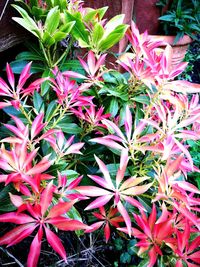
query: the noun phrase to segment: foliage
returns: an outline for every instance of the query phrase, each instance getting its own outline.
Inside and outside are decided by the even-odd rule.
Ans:
[[[199,159],[195,158],[196,148],[193,144],[199,145],[200,109],[199,99],[200,85],[183,80],[174,80],[188,66],[185,61],[173,68],[171,67],[172,49],[169,45],[163,51],[159,48],[162,42],[153,40],[146,33],[140,34],[134,22],[128,29],[126,34],[132,48],[132,53],[124,53],[114,63],[115,69],[110,69],[106,66],[109,50],[123,35],[128,26],[122,24],[123,16],[119,15],[107,22],[103,18],[106,8],[95,10],[83,7],[82,1],[73,0],[68,3],[54,0],[45,2],[30,1],[30,5],[14,5],[22,17],[14,19],[35,36],[41,50],[31,46],[29,51],[22,52],[13,66],[7,63],[5,78],[0,78],[0,107],[8,116],[7,122],[1,126],[0,137],[0,171],[1,193],[0,222],[19,225],[0,237],[0,245],[12,246],[33,234],[33,240],[30,246],[27,267],[36,267],[39,260],[43,237],[62,260],[67,261],[65,248],[59,237],[59,231],[75,231],[78,236],[96,231],[103,232],[106,243],[113,239],[111,233],[115,230],[115,236],[126,240],[129,248],[120,255],[121,264],[132,264],[142,266],[198,266],[200,257],[199,190],[188,177],[192,172],[199,175]],[[70,58],[71,44],[64,51],[58,49],[60,40],[69,34],[84,49],[75,60]],[[32,75],[35,70],[30,67],[37,63],[41,64],[44,68]],[[24,59],[36,61],[21,64]],[[119,251],[120,244],[116,239],[115,246]],[[118,73],[119,66],[127,73]],[[58,58],[54,58],[55,47]],[[19,75],[14,74],[16,68]]]
[[[185,56],[185,61],[189,62],[186,68],[183,73],[179,76],[180,79],[184,79],[190,81],[190,82],[194,82],[199,83],[200,79],[200,75],[198,71],[195,69],[198,69],[198,65],[200,61],[200,57],[199,53],[200,49],[199,42],[193,42],[190,46]]]
[[[200,8],[199,1],[195,0],[188,1],[186,0],[181,0],[169,1],[171,0],[164,1],[160,0],[159,2],[158,0],[157,6],[161,7],[161,10],[165,10],[166,5],[167,7],[167,11],[165,12],[162,11],[162,16],[158,19],[162,22],[161,24],[166,35],[176,35],[176,37],[175,42],[176,42],[185,34],[189,35],[192,39],[198,40],[198,39],[197,35],[200,34]]]

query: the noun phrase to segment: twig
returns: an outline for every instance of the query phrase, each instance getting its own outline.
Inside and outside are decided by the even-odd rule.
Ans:
[[[96,261],[100,263],[102,267],[106,267],[100,262],[99,262],[97,258],[92,255],[93,249],[94,248],[87,248],[83,250],[79,253],[77,253],[67,257],[67,262],[66,264],[68,265],[64,265],[65,266],[69,266],[69,263],[72,262],[77,261],[75,262],[83,261],[87,261],[88,259],[87,255],[89,254],[93,257],[94,257]],[[63,266],[63,264],[65,263],[63,262],[65,261],[61,260],[57,262],[56,266]],[[102,250],[102,247],[104,246],[98,246],[100,247],[95,247],[95,251]],[[86,258],[82,257],[78,257],[78,258],[76,257],[80,254],[84,255],[85,253]],[[82,244],[83,246],[83,243]]]
[[[13,259],[14,259],[14,260],[20,267],[24,267],[24,266],[18,259],[13,256],[15,255],[13,255],[9,252],[7,252],[9,251],[3,248],[1,246],[0,249],[10,257]]]
[[[7,0],[4,6],[0,16],[0,22],[5,12],[7,6],[10,0]]]

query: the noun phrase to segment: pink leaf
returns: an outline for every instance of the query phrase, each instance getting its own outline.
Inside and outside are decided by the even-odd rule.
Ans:
[[[148,252],[150,260],[147,266],[148,267],[153,267],[157,260],[157,255],[156,251],[154,247],[152,247],[149,252],[149,254]]]
[[[110,187],[110,189],[114,189],[114,186],[111,179],[110,175],[106,166],[103,162],[104,161],[102,161],[96,156],[94,156],[96,161],[97,161],[98,164],[101,171],[102,172],[107,183]]]
[[[55,251],[66,261],[66,254],[65,249],[62,244],[60,240],[57,236],[57,235],[52,232],[51,230],[46,227],[45,228],[45,229],[47,240],[50,245],[54,250]]]
[[[51,221],[51,219],[47,222],[51,223],[57,227],[58,229],[66,231],[73,231],[85,229],[88,230],[86,229],[91,229],[90,226],[87,225],[77,220],[68,219],[64,218],[64,220],[60,221],[58,219],[57,223],[56,220],[52,219]]]
[[[98,138],[94,138],[89,140],[92,142],[98,143],[112,148],[118,150],[123,150],[121,149],[125,148],[116,142],[110,139],[105,137],[105,138],[100,137]]]
[[[126,111],[125,122],[126,134],[129,141],[131,139],[132,123],[132,116],[130,110],[128,106],[126,106]]]
[[[34,222],[34,218],[32,218],[32,217],[28,215],[15,212],[11,212],[7,213],[0,215],[0,222],[9,222],[17,224],[22,224],[27,223]]]
[[[17,236],[17,234],[13,239],[8,245],[7,247],[17,244],[27,237],[30,236],[37,226],[36,224],[27,224],[26,227],[27,225],[27,229],[26,229]],[[16,230],[16,229],[17,228],[13,229]]]
[[[121,153],[120,162],[120,166],[117,172],[116,179],[116,184],[117,188],[118,188],[122,180],[123,180],[126,169],[128,162],[128,149],[123,149]]]
[[[156,214],[156,206],[154,202],[153,205],[151,213],[149,217],[149,225],[152,232],[153,229],[155,224],[157,212]]]
[[[40,206],[41,204],[41,212],[43,216],[50,205],[52,200],[53,194],[54,189],[53,182],[50,182],[44,190],[41,195]]]
[[[196,263],[200,264],[200,251],[197,251],[192,254],[187,257]]]
[[[12,203],[15,207],[17,207],[21,206],[24,202],[21,196],[12,194],[13,193],[9,193],[10,199]]]
[[[9,64],[7,62],[6,67],[6,69],[8,80],[12,88],[14,89],[15,85],[15,81],[13,72]]]
[[[101,196],[96,199],[88,205],[85,209],[86,210],[98,208],[105,205],[107,203],[108,203],[113,196],[112,194],[108,194],[110,195]]]
[[[43,234],[42,228],[40,228],[37,234],[34,238],[31,244],[29,254],[28,253],[27,267],[36,267],[39,259],[41,248],[41,242]]]
[[[119,212],[122,216],[124,219],[124,221],[127,227],[128,235],[131,236],[131,231],[132,233],[131,226],[131,220],[128,213],[122,204],[120,200],[117,204],[117,208]]]
[[[41,113],[40,114],[36,116],[36,117],[32,123],[31,132],[31,139],[32,139],[39,134],[40,131],[44,128],[45,124],[43,123],[42,122],[44,115],[45,114]]]
[[[27,64],[22,71],[20,75],[18,83],[18,88],[16,89],[21,90],[23,86],[27,80],[30,76],[31,74],[30,75],[30,70],[32,62],[31,62]]]
[[[104,229],[104,235],[106,240],[106,244],[107,243],[110,237],[110,229],[109,224],[107,221]]]
[[[98,176],[94,175],[88,175],[88,177],[92,179],[94,181],[100,185],[105,188],[110,189],[110,188],[109,184],[105,181],[106,180]]]
[[[126,201],[135,207],[136,207],[140,210],[146,211],[146,210],[140,202],[133,198],[128,196],[122,196],[125,201]]]
[[[0,238],[0,245],[4,245],[6,244],[8,245],[12,243],[13,245],[14,243],[12,242],[18,243],[16,242],[15,242],[17,238],[21,237],[21,239],[17,242],[19,242],[27,236],[31,234],[35,228],[36,226],[36,225],[29,223],[28,224],[22,225],[16,227],[12,230],[10,231]],[[28,234],[27,231],[29,228],[30,232]],[[24,235],[24,233],[26,230],[27,235]]]
[[[53,218],[61,215],[69,211],[77,200],[72,200],[74,201],[66,202],[61,202],[52,207],[49,213],[47,218]]]
[[[64,71],[62,74],[68,77],[73,78],[86,79],[87,77],[79,73],[72,71]]]
[[[95,223],[94,222],[91,226],[90,224],[91,229],[87,229],[85,232],[85,233],[89,233],[95,231],[101,227],[104,223],[104,221],[100,221]]]
[[[101,188],[94,186],[78,186],[73,189],[75,190],[82,194],[86,196],[94,197],[99,196],[103,196],[109,194],[110,194],[110,192]]]
[[[27,175],[32,175],[41,173],[45,171],[52,165],[53,161],[50,161],[48,160],[49,156],[48,154],[47,156],[45,156],[42,160],[26,172]]]
[[[122,190],[122,194],[129,195],[133,195],[131,196],[135,195],[139,195],[144,193],[145,192],[152,186],[153,182],[151,183],[139,186],[131,187],[123,191]]]

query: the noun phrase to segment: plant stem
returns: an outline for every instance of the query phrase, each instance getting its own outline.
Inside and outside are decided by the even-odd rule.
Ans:
[[[61,60],[67,57],[67,55],[68,55],[73,43],[73,39],[71,38],[67,48],[65,51],[60,57],[53,65],[53,67],[57,66],[60,62]]]
[[[42,50],[46,61],[49,68],[51,68],[51,60],[48,56],[42,43],[40,41],[40,46]]]
[[[60,104],[59,104],[54,111],[50,117],[47,122],[47,125],[45,126],[47,126],[53,117],[54,117],[61,106]]]
[[[20,107],[20,109],[21,113],[25,116],[28,121],[29,124],[32,125],[32,122],[27,113],[22,104]]]
[[[58,118],[53,124],[51,127],[51,129],[55,128],[56,126],[60,121],[63,117],[66,111],[66,109],[63,109],[63,110],[60,114]]]

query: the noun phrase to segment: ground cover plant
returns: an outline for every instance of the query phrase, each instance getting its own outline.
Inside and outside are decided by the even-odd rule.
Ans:
[[[200,265],[200,252],[199,183],[195,178],[200,171],[190,153],[192,144],[200,141],[200,108],[199,99],[200,85],[176,79],[186,68],[187,62],[182,62],[173,69],[171,65],[172,49],[168,44],[165,49],[159,49],[164,43],[151,40],[147,33],[140,34],[134,22],[129,26],[123,24],[123,15],[119,15],[108,21],[104,17],[107,7],[96,10],[84,7],[82,1],[50,1],[18,1],[14,6],[20,14],[14,20],[29,31],[34,37],[27,49],[18,55],[15,61],[6,65],[6,74],[0,78],[0,107],[7,121],[1,126],[0,169],[1,192],[0,221],[4,226],[11,222],[11,229],[0,236],[0,247],[12,246],[31,236],[27,258],[27,267],[35,267],[39,263],[41,249],[45,241],[61,257],[63,266],[67,265],[67,245],[62,242],[59,236],[62,230],[76,232],[77,238],[99,232],[107,243],[116,237],[115,248],[120,250],[124,245],[120,243],[122,238],[129,243],[129,250],[122,255],[121,261],[127,263],[133,262],[132,266],[183,266],[194,267]],[[131,52],[119,55],[113,65],[113,69],[107,67],[108,49],[117,43],[125,34],[130,43]],[[190,182],[186,179],[190,173]]]

